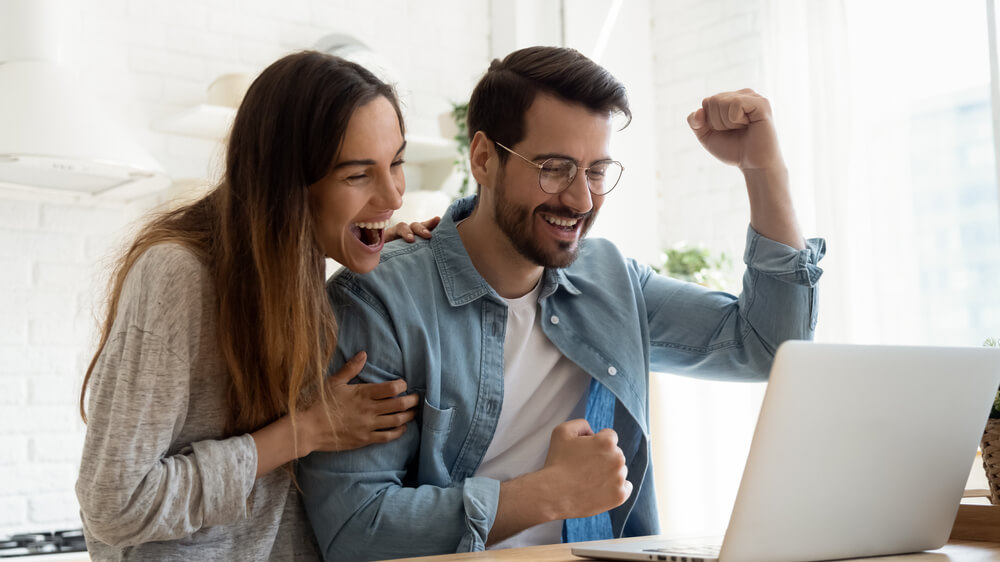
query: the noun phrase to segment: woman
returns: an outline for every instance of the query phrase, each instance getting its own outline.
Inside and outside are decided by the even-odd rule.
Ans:
[[[365,363],[363,352],[324,382],[324,374],[336,344],[337,326],[324,291],[324,254],[355,271],[366,272],[377,266],[387,224],[404,191],[402,117],[392,88],[358,65],[317,52],[301,52],[276,61],[253,82],[236,116],[228,146],[225,175],[216,189],[201,200],[159,216],[146,225],[116,267],[98,349],[87,371],[80,407],[88,426],[77,489],[88,547],[94,559],[140,558],[255,560],[318,557],[288,463],[315,450],[345,450],[398,438],[414,415],[417,396],[404,395],[405,381],[347,385]],[[424,225],[414,224],[417,234],[427,235]]]

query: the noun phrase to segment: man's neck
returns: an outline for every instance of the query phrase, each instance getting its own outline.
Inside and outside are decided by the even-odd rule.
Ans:
[[[528,260],[515,249],[506,235],[498,227],[495,222],[488,219],[477,205],[470,216],[457,225],[458,232],[468,255],[477,271],[500,296],[508,299],[521,297],[530,292],[536,285],[544,272],[544,268]]]

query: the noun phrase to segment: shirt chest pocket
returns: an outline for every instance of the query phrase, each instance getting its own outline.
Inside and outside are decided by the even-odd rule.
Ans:
[[[420,484],[427,484],[435,486],[446,487],[451,485],[451,480],[445,457],[445,450],[454,420],[454,408],[441,409],[431,405],[425,398],[422,409],[420,448],[418,466],[418,479]]]

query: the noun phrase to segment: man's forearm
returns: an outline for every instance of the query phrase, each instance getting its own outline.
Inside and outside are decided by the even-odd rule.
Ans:
[[[805,242],[798,225],[791,199],[788,183],[788,173],[785,167],[769,169],[747,169],[743,170],[749,196],[751,225],[758,233],[770,239],[799,250],[805,248]]]
[[[624,454],[618,446],[618,435],[611,429],[604,429],[595,435],[586,419],[573,419],[558,425],[553,431],[545,466],[539,470],[500,484],[495,520],[488,534],[486,544],[492,545],[532,526],[559,519],[589,517],[616,507],[625,502],[632,492],[632,484],[628,481]]]
[[[530,527],[560,518],[556,507],[547,496],[542,476],[536,471],[501,483],[495,521],[489,533],[486,544],[490,546],[508,538]]]

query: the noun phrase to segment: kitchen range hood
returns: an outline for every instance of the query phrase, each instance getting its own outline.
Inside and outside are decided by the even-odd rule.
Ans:
[[[109,118],[71,69],[59,63],[59,46],[64,36],[60,25],[72,3],[55,0],[0,0],[0,22],[5,22],[6,53],[0,48],[0,121],[0,186],[31,189],[52,190],[127,199],[168,187],[171,182],[154,158],[126,134],[124,128]]]

